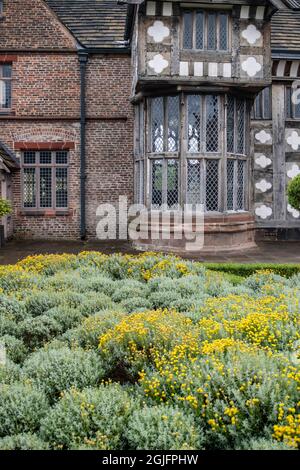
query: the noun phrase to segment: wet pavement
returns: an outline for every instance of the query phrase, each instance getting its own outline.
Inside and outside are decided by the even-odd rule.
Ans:
[[[139,252],[132,247],[130,243],[117,241],[115,242],[108,241],[102,242],[98,241],[94,242],[68,241],[47,241],[25,240],[19,241],[13,240],[6,243],[5,247],[0,249],[0,264],[13,264],[22,259],[30,255],[41,254],[55,254],[70,253],[76,254],[82,251],[99,251],[107,254],[118,253],[128,253],[133,254]],[[202,253],[189,253],[184,258],[193,259],[199,261],[217,263],[228,263],[232,262],[237,263],[300,263],[300,242],[258,242],[257,247],[247,250],[230,252]]]

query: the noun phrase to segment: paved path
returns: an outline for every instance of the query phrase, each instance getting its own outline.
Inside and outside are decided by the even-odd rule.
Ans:
[[[35,254],[58,253],[78,253],[85,250],[89,251],[94,250],[103,252],[109,254],[118,252],[127,253],[136,253],[129,243],[119,242],[76,242],[59,241],[55,242],[41,241],[9,241],[4,248],[0,248],[0,264],[13,264],[27,256]],[[265,242],[263,243],[258,243],[257,247],[246,251],[228,252],[224,253],[204,254],[199,253],[199,255],[191,254],[185,257],[207,262],[221,262],[226,263],[230,262],[241,263],[300,263],[300,242]]]

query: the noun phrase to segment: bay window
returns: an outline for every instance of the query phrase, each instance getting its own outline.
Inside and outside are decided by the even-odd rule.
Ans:
[[[148,98],[139,108],[138,139],[136,161],[136,201],[146,204],[150,210],[177,210],[185,204],[190,204],[194,210],[201,203],[206,213],[219,213],[247,211],[247,183],[248,167],[246,129],[249,121],[247,101],[230,95],[196,93]]]
[[[66,210],[68,207],[68,151],[24,151],[22,155],[22,186],[23,208],[28,211],[33,210],[45,210],[49,209],[60,210]]]

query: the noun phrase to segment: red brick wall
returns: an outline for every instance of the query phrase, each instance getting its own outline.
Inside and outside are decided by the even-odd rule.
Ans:
[[[79,117],[80,103],[79,97],[80,91],[80,80],[78,60],[77,54],[49,54],[45,53],[41,54],[28,54],[19,54],[17,61],[13,63],[13,92],[12,109],[18,117],[24,116],[63,117]]]
[[[74,41],[41,0],[11,0],[5,2],[4,9],[5,18],[0,22],[0,61],[6,57],[2,48],[9,49],[17,48],[21,51],[14,51],[13,74],[13,93],[12,114],[8,116],[0,116],[0,139],[21,156],[17,143],[72,142],[75,146],[70,152],[69,189],[69,212],[67,216],[53,215],[41,215],[29,216],[22,211],[20,172],[14,173],[12,182],[14,211],[13,216],[15,234],[20,237],[41,238],[80,238],[80,71],[77,51],[63,53],[61,49],[74,48]],[[86,196],[88,237],[96,238],[96,210],[100,203],[117,202],[120,195],[127,195],[132,201],[133,191],[133,110],[130,101],[131,79],[131,66],[130,57],[125,55],[99,55],[90,57],[87,68],[87,192]],[[57,49],[57,52],[33,51],[41,48]]]
[[[76,47],[76,41],[61,23],[57,19],[55,15],[42,0],[4,0],[4,18],[1,19],[0,26],[0,49],[58,49],[62,48],[73,49]]]
[[[103,118],[102,120],[89,120],[87,126],[87,228],[89,237],[96,238],[96,211],[99,204],[106,203],[117,204],[119,196],[127,196],[132,203],[133,198],[133,178],[134,174],[133,163],[133,108],[130,102],[131,78],[131,62],[129,56],[95,56],[90,58],[87,71],[87,110],[88,116],[97,116]]]

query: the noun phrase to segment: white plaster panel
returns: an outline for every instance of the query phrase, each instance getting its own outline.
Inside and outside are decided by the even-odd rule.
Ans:
[[[287,172],[287,177],[290,179],[292,179],[299,175],[300,175],[300,164],[294,163],[288,163],[286,164]]]
[[[300,130],[292,129],[286,129],[286,150],[289,152],[300,152]]]
[[[258,20],[262,20],[264,19],[265,11],[265,7],[263,6],[258,6],[256,12],[256,19]]]
[[[272,216],[273,212],[273,210],[271,206],[263,204],[260,204],[256,206],[255,213],[258,219],[264,220],[268,219]]]
[[[218,77],[218,63],[209,63],[208,66],[208,76],[211,77]]]
[[[146,7],[146,15],[149,16],[155,16],[156,14],[156,2],[154,1],[148,1]]]
[[[241,13],[240,17],[243,19],[248,19],[249,17],[250,10],[250,6],[242,6],[241,9]]]
[[[170,54],[166,54],[162,55],[162,54],[149,53],[148,52],[147,57],[148,75],[167,75],[170,71]]]
[[[265,155],[261,153],[255,153],[255,163],[257,167],[264,169],[268,168],[272,163],[272,161],[270,158]]]
[[[263,178],[264,179],[260,179],[255,185],[256,189],[260,191],[261,193],[265,193],[271,189],[272,188],[272,184],[270,182]]]
[[[241,55],[241,77],[244,78],[263,78],[263,56],[258,55],[254,55],[250,56]]]
[[[232,76],[232,64],[230,63],[224,63],[223,66],[223,77],[227,78],[231,78]]]
[[[187,62],[182,61],[180,62],[180,66],[179,75],[182,76],[189,76],[189,63]]]
[[[300,218],[300,213],[297,209],[293,208],[290,204],[288,204],[287,209],[288,213],[291,214],[293,218],[298,219]]]
[[[263,128],[263,130],[255,132],[255,141],[257,144],[270,145],[272,144],[272,134],[270,130],[264,130]]]
[[[147,33],[149,42],[160,43],[162,43],[166,38],[170,38],[170,28],[161,21],[159,20],[155,20],[152,25],[148,27]]]
[[[172,4],[171,2],[164,2],[163,5],[163,10],[162,12],[163,16],[172,16],[173,11]]]
[[[254,24],[250,24],[241,31],[241,44],[246,46],[257,47],[262,47],[263,45],[263,38],[262,34],[257,28]]]
[[[194,65],[194,76],[201,77],[203,77],[204,71],[204,69],[203,62],[195,62]]]

